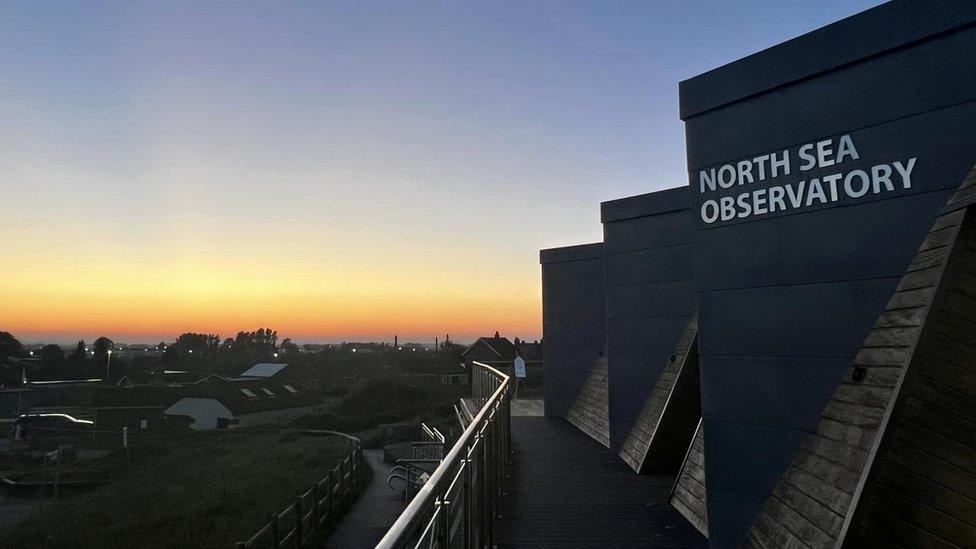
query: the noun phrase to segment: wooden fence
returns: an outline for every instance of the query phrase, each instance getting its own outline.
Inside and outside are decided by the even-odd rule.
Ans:
[[[321,528],[332,515],[338,503],[348,494],[362,467],[362,445],[359,439],[346,434],[332,431],[306,431],[302,433],[315,436],[341,436],[350,440],[351,452],[332,469],[324,478],[313,484],[311,488],[297,497],[293,503],[280,512],[272,514],[268,522],[248,540],[235,543],[237,549],[246,548],[269,547],[277,549],[283,547],[302,547],[305,542],[311,539],[312,534]]]

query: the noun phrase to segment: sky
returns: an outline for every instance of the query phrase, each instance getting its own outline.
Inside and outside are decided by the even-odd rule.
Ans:
[[[432,340],[447,333],[460,342],[495,333],[532,340],[542,336],[539,249],[602,240],[599,202],[687,184],[683,130],[677,107],[678,82],[876,5],[876,0],[580,2],[561,0],[523,2],[3,2],[0,9],[0,328],[27,342],[66,342],[105,336],[128,342],[169,341],[185,331],[217,333],[224,337],[267,325],[295,341]]]

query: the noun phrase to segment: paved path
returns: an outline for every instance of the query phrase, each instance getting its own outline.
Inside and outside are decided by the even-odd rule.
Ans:
[[[364,450],[364,458],[374,473],[370,483],[327,541],[327,547],[346,549],[373,548],[399,516],[405,506],[400,493],[389,488],[387,484],[387,479],[391,466],[383,462],[383,450]]]
[[[511,407],[511,412],[512,416],[544,416],[544,401],[541,399],[513,399]]]
[[[544,417],[512,417],[513,441],[516,447],[512,477],[507,485],[501,504],[502,516],[495,536],[499,547],[707,547],[706,540],[666,502],[674,477],[658,475],[637,475],[612,451],[597,443],[563,419]]]

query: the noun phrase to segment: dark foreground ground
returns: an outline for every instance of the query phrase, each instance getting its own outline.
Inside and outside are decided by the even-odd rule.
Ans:
[[[501,503],[502,516],[496,534],[498,547],[707,547],[707,541],[666,502],[674,478],[666,475],[637,475],[612,451],[599,444],[562,419],[543,417],[512,417],[513,442],[516,448],[512,474]]]
[[[226,548],[250,537],[266,524],[270,513],[280,511],[319,480],[352,451],[347,441],[340,437],[313,437],[271,426],[183,433],[136,442],[130,449],[127,468],[125,451],[121,449],[100,459],[76,466],[109,471],[112,481],[86,492],[66,492],[58,499],[35,499],[30,511],[19,521],[0,520],[11,526],[0,531],[0,548],[109,548],[158,547]],[[0,500],[0,513],[6,513],[6,497]]]

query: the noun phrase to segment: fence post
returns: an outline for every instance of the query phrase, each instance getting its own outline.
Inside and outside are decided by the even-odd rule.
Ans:
[[[319,500],[319,482],[317,481],[313,484],[312,493],[313,500],[312,507],[312,514],[311,529],[314,530],[318,528],[319,524],[320,509]]]
[[[303,520],[302,497],[298,496],[295,501],[295,513],[296,517],[295,536],[295,545],[296,549],[300,549],[302,547],[303,537]]]
[[[331,493],[338,498],[342,493],[342,480],[346,475],[342,471],[342,461],[339,461],[339,465],[335,466],[338,470],[336,473],[336,484]]]
[[[279,518],[277,513],[272,513],[270,518],[271,532],[271,547],[275,549],[279,548],[279,529],[278,518]]]
[[[325,480],[326,489],[326,496],[327,500],[326,505],[326,514],[329,515],[333,506],[333,490],[332,475],[331,471],[326,474]]]

